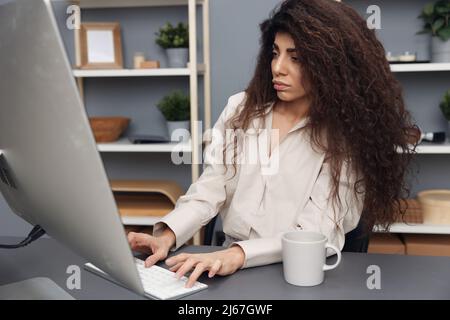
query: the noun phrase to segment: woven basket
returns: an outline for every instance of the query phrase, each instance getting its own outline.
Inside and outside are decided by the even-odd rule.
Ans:
[[[127,128],[130,122],[130,119],[125,117],[91,117],[89,119],[91,127],[95,137],[96,142],[113,142],[119,139],[121,135]]]

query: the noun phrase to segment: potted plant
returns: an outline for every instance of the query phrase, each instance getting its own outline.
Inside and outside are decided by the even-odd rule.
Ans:
[[[168,132],[170,136],[172,141],[188,141],[190,137],[190,131],[189,133],[190,123],[190,98],[184,94],[180,91],[176,91],[166,96],[157,104],[158,109],[161,111],[167,122]],[[178,129],[184,129],[182,130],[176,130]]]
[[[432,37],[431,44],[431,58],[433,62],[450,62],[450,40],[450,1],[446,0],[441,0],[434,3],[430,3],[424,6],[422,13],[417,17],[423,19],[424,23],[424,29],[416,34],[430,33]]]
[[[169,67],[176,68],[186,68],[188,60],[188,53],[189,41],[188,26],[181,22],[179,22],[177,26],[173,26],[171,23],[167,22],[163,27],[159,29],[159,32],[155,33],[157,36],[156,43],[166,51],[168,62]]]
[[[440,108],[444,116],[448,122],[448,136],[450,140],[450,88],[444,95],[443,99],[440,104]]]

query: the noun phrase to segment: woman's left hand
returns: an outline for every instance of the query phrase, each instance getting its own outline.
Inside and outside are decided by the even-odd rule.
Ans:
[[[223,250],[210,253],[194,254],[182,253],[167,259],[166,263],[170,268],[171,271],[175,272],[178,279],[194,268],[186,284],[187,289],[188,288],[192,287],[202,273],[208,270],[209,271],[208,275],[210,278],[217,274],[222,276],[229,275],[237,271],[243,266],[245,259],[245,255],[240,246],[236,246]]]

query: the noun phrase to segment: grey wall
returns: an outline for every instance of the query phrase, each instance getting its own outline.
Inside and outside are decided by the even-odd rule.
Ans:
[[[214,124],[225,105],[229,96],[244,89],[251,78],[258,50],[259,34],[259,24],[279,1],[275,0],[211,0],[210,5],[212,96],[212,119]],[[188,77],[157,78],[135,78],[89,79],[85,82],[87,112],[91,115],[123,115],[132,117],[133,121],[128,133],[157,133],[164,129],[162,116],[155,108],[155,103],[170,90],[178,88],[188,90]],[[187,21],[187,9],[183,7],[173,8],[147,8],[90,10],[82,14],[83,21],[117,21],[121,22],[125,66],[131,68],[133,52],[143,51],[153,59],[160,59],[163,66],[166,62],[162,52],[154,43],[153,32],[166,21]],[[421,28],[421,21],[416,18],[422,7],[429,0],[365,1],[346,1],[359,11],[361,15],[367,17],[366,8],[372,4],[380,5],[382,29],[378,30],[378,34],[387,51],[398,52],[417,50],[419,57],[425,56],[423,37],[416,37],[415,32]],[[425,130],[445,130],[446,123],[439,110],[437,105],[444,91],[450,87],[450,72],[435,73],[414,73],[396,74],[403,84],[406,102],[417,123]],[[170,154],[139,154],[116,153],[102,155],[108,175],[112,178],[148,179],[155,178],[172,179],[179,182],[186,190],[191,179],[189,166],[177,166],[170,164]],[[429,188],[450,188],[450,155],[418,155],[411,169],[418,174],[415,180],[411,178],[413,195],[418,191]],[[22,235],[29,230],[29,226],[11,213],[4,201],[0,197],[0,235]],[[69,57],[73,62],[73,40],[71,31],[65,28],[65,3],[57,3],[54,8]],[[202,23],[200,18],[197,26],[200,33]],[[201,41],[198,45],[201,63]],[[202,76],[198,85],[202,86]],[[200,107],[204,103],[200,98]]]

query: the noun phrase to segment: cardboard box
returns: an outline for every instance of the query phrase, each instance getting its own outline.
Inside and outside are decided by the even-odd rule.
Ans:
[[[442,235],[420,234],[405,234],[404,238],[406,249],[406,255],[415,255],[438,256],[450,256],[450,235]]]
[[[400,239],[398,235],[389,233],[373,233],[370,239],[368,249],[368,253],[379,254],[401,254],[401,255],[405,254],[405,246],[401,239]]]
[[[398,217],[397,222],[406,223],[413,223],[422,224],[423,222],[423,215],[421,206],[419,202],[415,199],[402,199],[406,202],[401,201],[401,206],[403,210],[406,208],[406,211],[404,215]]]

